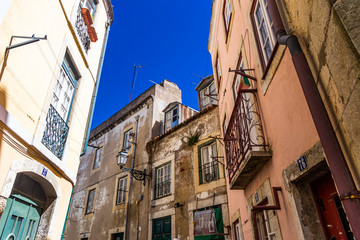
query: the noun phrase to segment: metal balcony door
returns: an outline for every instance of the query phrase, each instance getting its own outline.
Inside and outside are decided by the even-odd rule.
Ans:
[[[352,234],[350,231],[348,222],[340,200],[339,199],[334,183],[330,175],[326,175],[328,176],[323,177],[316,181],[312,184],[319,211],[323,220],[323,227],[330,240],[352,240]]]
[[[152,240],[171,240],[171,216],[166,217],[153,220],[153,227],[152,236]]]
[[[34,240],[37,230],[39,224],[40,216],[40,210],[35,206],[25,201],[16,198],[10,197],[7,201],[6,208],[2,216],[0,223],[0,228],[1,240]]]

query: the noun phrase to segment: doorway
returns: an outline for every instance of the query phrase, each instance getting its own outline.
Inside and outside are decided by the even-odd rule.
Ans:
[[[53,200],[48,197],[52,195],[50,191],[49,196],[45,193],[44,189],[33,173],[28,172],[26,173],[18,173],[14,182],[10,196],[7,200],[5,209],[0,220],[0,240],[34,240],[37,234],[37,231],[40,224],[42,213],[46,210]]]
[[[171,216],[169,216],[165,217],[156,219],[153,219],[152,239],[153,240],[171,240]]]
[[[314,196],[324,231],[327,236],[327,239],[334,240],[353,240],[353,236],[349,226],[346,215],[341,202],[338,195],[332,178],[330,174],[326,174],[328,175],[322,177],[315,181],[311,184],[313,191]]]

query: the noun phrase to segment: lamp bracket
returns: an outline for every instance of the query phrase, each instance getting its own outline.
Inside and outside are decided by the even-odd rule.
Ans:
[[[145,185],[145,181],[146,177],[150,177],[150,175],[148,174],[146,174],[146,169],[142,170],[144,171],[134,169],[132,168],[123,168],[125,167],[122,168],[123,172],[130,172],[130,173],[135,179],[139,181],[143,181],[143,185]]]

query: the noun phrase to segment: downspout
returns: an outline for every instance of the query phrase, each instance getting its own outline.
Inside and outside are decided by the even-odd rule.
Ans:
[[[124,239],[129,239],[127,238],[128,234],[128,222],[129,218],[130,206],[131,194],[133,177],[132,174],[130,174],[129,187],[127,203],[126,212],[125,226],[125,230]],[[139,116],[136,116],[136,126],[134,140],[134,149],[132,154],[132,158],[131,169],[134,169],[135,159],[135,155],[136,151],[137,143],[138,130]]]
[[[269,0],[268,3],[269,8],[275,29],[276,36],[280,45],[285,45],[289,48],[296,71],[311,114],[327,159],[328,165],[330,169],[336,186],[355,238],[360,240],[360,199],[355,196],[359,194],[359,192],[355,184],[343,153],[322,100],[315,81],[312,75],[310,68],[303,52],[296,36],[287,34],[282,23],[275,0]]]
[[[66,227],[66,224],[68,217],[70,209],[70,205],[72,200],[74,187],[73,185],[72,189],[69,202],[68,205],[66,216],[65,221],[62,232],[61,236],[61,240],[63,240]]]
[[[90,134],[91,125],[93,117],[95,106],[101,76],[103,65],[105,53],[107,45],[110,28],[110,20],[108,19],[106,23],[106,30],[104,38],[104,42],[100,58],[98,71],[96,81],[91,103],[91,108],[90,113],[87,124],[87,128],[83,151],[80,155],[80,157],[84,155],[86,153]]]

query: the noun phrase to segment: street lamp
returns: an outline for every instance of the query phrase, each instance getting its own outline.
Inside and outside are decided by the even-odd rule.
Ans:
[[[123,150],[119,152],[116,157],[117,163],[120,168],[124,172],[130,172],[130,173],[135,179],[139,181],[143,181],[143,185],[145,185],[145,182],[146,176],[151,176],[148,174],[146,174],[146,169],[142,170],[144,171],[133,169],[135,168],[126,168],[124,167],[126,164],[129,157],[126,150]]]

